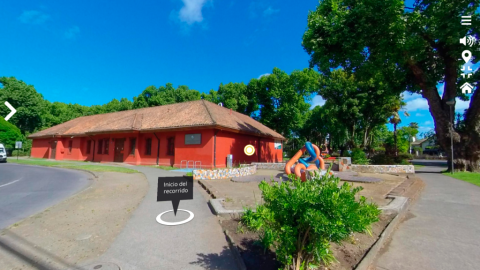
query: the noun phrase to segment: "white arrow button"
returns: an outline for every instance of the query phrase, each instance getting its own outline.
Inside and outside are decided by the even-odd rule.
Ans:
[[[12,111],[5,117],[6,122],[7,121],[16,113],[16,110],[9,102],[5,101],[5,105]]]

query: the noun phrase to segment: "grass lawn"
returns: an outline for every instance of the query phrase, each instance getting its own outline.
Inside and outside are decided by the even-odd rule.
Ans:
[[[480,186],[480,173],[464,172],[456,172],[453,174],[452,174],[449,172],[444,172],[443,174],[447,176],[448,176],[461,180]]]
[[[13,163],[29,165],[34,165],[50,167],[56,167],[70,169],[79,169],[98,172],[110,172],[133,173],[137,173],[138,171],[131,169],[123,167],[110,166],[98,165],[80,165],[68,164],[68,162],[62,162],[50,161],[39,159],[18,159],[20,160],[13,159],[9,159],[8,162]]]
[[[138,171],[136,170],[131,169],[123,167],[109,166],[86,165],[85,165],[64,165],[60,166],[54,166],[57,167],[69,169],[79,169],[91,171],[100,172],[111,172],[130,173],[138,173]]]
[[[141,166],[155,168],[161,169],[164,170],[175,170],[180,169],[180,168],[169,166],[157,165],[159,166],[155,165],[138,165]]]
[[[62,162],[51,161],[40,159],[21,159],[9,158],[8,161],[10,163],[14,163],[30,165],[46,166],[49,167],[61,165],[66,165],[66,163]]]

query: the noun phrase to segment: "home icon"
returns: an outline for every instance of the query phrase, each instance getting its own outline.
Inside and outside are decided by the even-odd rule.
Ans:
[[[468,83],[464,83],[460,88],[461,89],[463,94],[471,94],[473,89],[473,86],[472,85]]]

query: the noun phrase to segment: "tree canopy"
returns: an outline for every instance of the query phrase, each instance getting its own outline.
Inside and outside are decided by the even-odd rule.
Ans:
[[[437,136],[443,148],[448,149],[450,145],[449,130],[452,124],[449,118],[450,109],[447,102],[457,97],[466,100],[470,98],[460,92],[460,87],[466,80],[478,86],[475,82],[480,78],[480,72],[475,73],[471,78],[461,78],[461,68],[464,64],[460,57],[466,48],[458,40],[468,34],[478,37],[480,24],[480,16],[476,11],[480,5],[480,0],[470,1],[465,0],[451,1],[431,0],[415,1],[413,7],[404,7],[404,1],[396,0],[374,0],[370,1],[354,0],[324,0],[308,15],[308,27],[303,37],[303,45],[310,57],[310,67],[316,66],[324,74],[331,74],[333,69],[340,67],[362,78],[373,77],[374,73],[386,85],[385,89],[392,93],[400,93],[405,90],[421,94],[428,102],[430,111],[434,119]],[[459,169],[478,170],[480,157],[480,94],[477,89],[471,97],[470,105],[465,115],[464,124],[465,130],[456,129],[453,134],[456,152],[455,163]],[[472,15],[472,23],[468,28],[458,23],[462,15]],[[473,64],[478,62],[480,51],[471,49]],[[444,84],[444,91],[440,94],[436,86],[440,83]]]

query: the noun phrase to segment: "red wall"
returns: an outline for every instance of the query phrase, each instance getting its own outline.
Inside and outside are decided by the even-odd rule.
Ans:
[[[34,139],[32,143],[31,156],[31,157],[38,158],[50,158],[50,150],[51,146],[50,141],[52,139]]]
[[[201,163],[201,168],[213,168],[213,148],[214,143],[213,138],[214,133],[212,129],[207,130],[198,130],[184,131],[176,132],[175,137],[175,160],[174,167],[186,166],[185,163],[181,164],[182,160],[191,161],[198,161],[202,162],[196,164],[196,168],[200,167]],[[201,145],[185,145],[185,134],[201,134]],[[195,164],[190,161],[189,166],[190,168]]]
[[[234,133],[226,131],[218,131],[217,135],[216,160],[216,167],[221,168],[226,167],[226,161],[227,155],[232,154],[233,156],[233,164],[235,165],[254,162],[281,162],[283,150],[281,149],[274,149],[274,140],[265,138],[255,137],[249,135]],[[244,153],[244,147],[249,144],[255,146],[255,155],[249,156]]]
[[[194,161],[197,167],[210,168],[214,168],[214,129],[198,130],[193,130],[170,132],[143,133],[135,132],[129,133],[107,134],[85,137],[63,138],[57,138],[56,160],[76,160],[100,162],[114,162],[115,148],[115,139],[125,139],[122,162],[132,164],[153,165],[157,164],[158,138],[160,142],[158,164],[166,166],[185,167],[186,163],[181,161]],[[274,140],[224,131],[217,131],[216,145],[216,167],[226,167],[226,158],[228,154],[232,154],[234,164],[256,162],[281,162],[283,150],[274,149]],[[51,158],[51,139],[34,139],[31,155],[38,158]],[[201,145],[185,145],[185,134],[201,134]],[[167,155],[169,137],[175,137],[175,156]],[[103,140],[103,146],[106,138],[109,142],[108,154],[104,154],[104,149],[98,154],[99,140]],[[253,145],[257,151],[251,156],[244,155],[244,147],[248,144]],[[136,138],[136,146],[134,154],[130,154],[130,138]],[[152,140],[150,156],[146,152],[146,143],[148,137]],[[87,141],[91,139],[91,151],[87,155]],[[72,151],[69,150],[69,141],[72,141]],[[188,167],[192,167],[194,163],[190,162]]]

